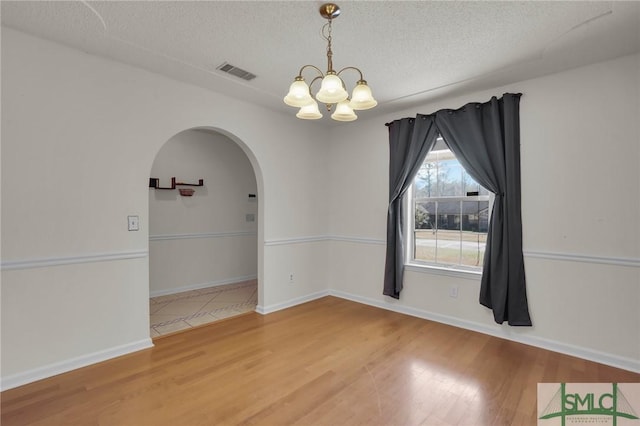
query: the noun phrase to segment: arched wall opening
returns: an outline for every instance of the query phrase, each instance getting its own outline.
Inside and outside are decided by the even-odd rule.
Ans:
[[[155,156],[149,176],[158,180],[155,184],[163,188],[172,186],[171,177],[178,183],[194,184],[190,186],[177,185],[173,190],[149,188],[149,284],[151,324],[151,336],[184,329],[186,324],[193,326],[211,322],[217,318],[251,310],[261,303],[263,296],[263,179],[257,160],[247,145],[234,135],[222,129],[211,127],[194,127],[177,133],[162,144]],[[228,289],[236,286],[255,289],[251,300],[235,300],[222,310],[220,299],[226,298],[218,291],[223,288],[229,297]],[[196,305],[206,297],[195,298],[197,293],[221,294],[219,298],[200,308]],[[156,305],[155,301],[170,301],[179,295],[181,300],[170,305]],[[190,197],[184,189],[193,190]],[[176,313],[185,320],[176,320]],[[201,178],[204,184],[198,186]],[[187,313],[192,308],[197,311]]]

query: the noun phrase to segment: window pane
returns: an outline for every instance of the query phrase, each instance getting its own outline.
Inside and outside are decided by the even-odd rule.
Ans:
[[[485,233],[485,235],[488,231],[489,211],[489,201],[485,201],[480,204],[479,219],[479,232]]]
[[[471,195],[470,192],[477,192],[479,196],[481,188],[479,184],[465,171],[464,174],[464,194],[462,195]]]
[[[435,228],[435,222],[434,224],[436,210],[435,209],[436,202],[416,202],[415,217],[414,221],[415,229],[431,229]]]
[[[414,194],[415,198],[423,198],[435,196],[436,184],[436,163],[434,162],[425,161],[419,170],[414,181]]]
[[[460,234],[461,219],[460,210],[460,201],[437,202],[438,225],[437,240],[436,248],[437,248],[436,259],[438,263],[453,264],[458,264],[460,259],[460,251],[461,247]]]
[[[467,266],[482,267],[486,243],[488,201],[463,201],[462,216],[462,249],[461,264]]]
[[[413,182],[413,193],[415,205],[413,231],[413,240],[407,243],[413,243],[414,260],[424,261],[445,266],[463,266],[481,269],[485,250],[489,216],[488,191],[477,183],[464,169],[450,150],[438,150],[430,152]]]
[[[452,160],[440,161],[438,165],[438,182],[439,196],[462,196],[462,189],[463,169],[456,159],[450,159]]]
[[[437,228],[441,230],[460,230],[460,201],[446,201],[444,202],[437,202],[437,213],[438,219],[437,224]]]
[[[435,202],[416,203],[415,222],[415,235],[414,258],[417,260],[436,262],[436,232],[435,228],[436,206]]]

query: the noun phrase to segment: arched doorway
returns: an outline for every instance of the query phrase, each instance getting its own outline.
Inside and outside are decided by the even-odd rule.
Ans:
[[[181,132],[168,139],[156,155],[150,174],[149,207],[149,252],[150,332],[152,338],[216,321],[220,319],[255,310],[261,291],[257,290],[261,271],[261,226],[260,197],[262,184],[256,160],[246,145],[233,136],[215,128],[192,128]]]

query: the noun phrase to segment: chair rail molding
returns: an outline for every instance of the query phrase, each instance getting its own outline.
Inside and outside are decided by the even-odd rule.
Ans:
[[[213,238],[243,237],[246,236],[257,236],[257,231],[223,231],[219,232],[211,232],[193,233],[171,234],[165,234],[149,235],[149,241],[175,240],[188,239]]]
[[[112,261],[135,259],[148,257],[149,252],[145,250],[122,251],[116,252],[100,253],[59,257],[39,258],[35,258],[14,260],[1,261],[1,270],[18,270],[39,268],[52,267],[66,265]]]
[[[640,267],[640,258],[632,258],[608,256],[588,255],[576,253],[566,253],[536,250],[524,250],[522,254],[526,257],[549,260],[567,261],[587,263],[606,264],[610,265],[634,267]]]

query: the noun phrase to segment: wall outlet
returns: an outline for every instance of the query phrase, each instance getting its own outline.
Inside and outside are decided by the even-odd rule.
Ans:
[[[290,284],[294,283],[294,275],[295,274],[291,273],[289,275],[289,282]]]
[[[449,289],[449,297],[453,298],[457,298],[458,296],[458,286],[455,285],[451,285]]]
[[[128,216],[128,231],[138,231],[139,229],[139,216]]]

